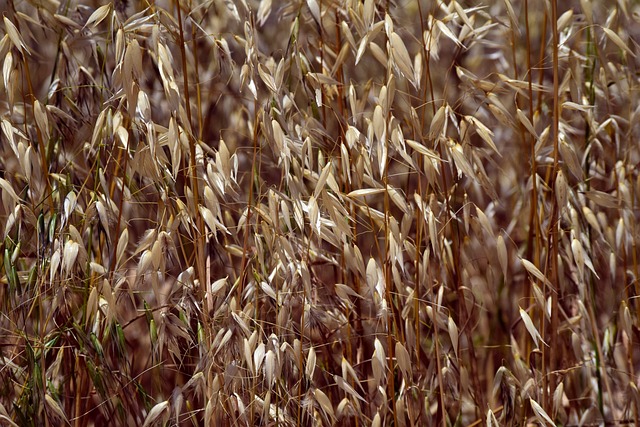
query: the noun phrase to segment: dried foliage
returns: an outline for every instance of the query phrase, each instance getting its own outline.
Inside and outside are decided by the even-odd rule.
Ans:
[[[640,354],[640,272],[637,243],[640,189],[640,80],[637,65],[640,7],[631,1],[273,0],[91,3],[11,0],[3,3],[0,94],[0,305],[0,425],[239,425],[254,426],[353,425],[609,425],[640,422],[637,372]]]

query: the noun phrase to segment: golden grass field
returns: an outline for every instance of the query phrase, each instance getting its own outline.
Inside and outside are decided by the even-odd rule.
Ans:
[[[639,424],[640,300],[639,218],[640,210],[640,2],[628,0],[236,0],[128,2],[9,0],[1,3],[0,64],[0,426],[525,426],[607,426]]]

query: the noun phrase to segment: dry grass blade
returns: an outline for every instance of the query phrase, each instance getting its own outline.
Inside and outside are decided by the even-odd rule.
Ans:
[[[552,286],[551,282],[547,279],[543,273],[532,263],[529,261],[525,259],[521,259],[521,261],[526,270],[537,279],[541,281],[541,282],[545,282],[547,285]]]
[[[522,320],[527,330],[528,331],[537,347],[539,347],[539,343],[541,342],[545,345],[547,345],[542,338],[538,330],[533,323],[533,322],[527,312],[521,308],[519,308],[519,313]]]
[[[319,389],[316,389],[314,392],[315,400],[319,403],[320,407],[324,413],[328,415],[332,421],[335,417],[334,410],[331,401],[325,393]]]
[[[463,148],[460,144],[449,140],[449,148],[455,164],[458,169],[459,175],[463,174],[470,178],[475,178],[475,173],[471,165],[465,156]]]
[[[262,80],[270,91],[274,94],[278,92],[278,88],[275,80],[268,69],[264,65],[260,64],[258,66],[259,75]]]
[[[15,204],[20,203],[21,201],[20,197],[18,196],[13,187],[8,181],[3,178],[0,178],[0,187],[1,187],[3,191],[3,196],[4,194],[9,195],[9,196]]]
[[[220,292],[227,284],[227,277],[226,277],[219,279],[212,283],[210,289],[210,293],[212,296],[216,296],[218,292]]]
[[[338,387],[343,390],[346,394],[355,398],[363,402],[367,401],[359,394],[357,392],[350,384],[341,377],[337,375],[334,375],[334,380]]]
[[[8,52],[3,62],[2,72],[4,87],[9,87],[9,83],[14,69],[13,56],[12,52]],[[6,120],[3,120],[3,130],[8,139],[9,137],[11,142],[13,140],[13,134],[8,132],[4,128]]]
[[[543,425],[548,423],[550,425],[555,427],[556,424],[553,422],[549,416],[539,404],[534,400],[530,398],[530,403],[536,417]]]
[[[143,427],[148,427],[155,424],[162,416],[165,423],[169,417],[169,401],[162,401],[154,406],[149,412],[144,421]]]
[[[560,210],[564,209],[567,205],[569,191],[567,182],[562,171],[563,170],[559,170],[556,177],[555,184],[556,199],[558,206]]]
[[[313,376],[316,366],[316,353],[313,347],[311,347],[308,354],[307,359],[305,370],[307,376],[310,380],[314,377]]]
[[[496,426],[496,427],[500,425],[497,420],[492,410],[490,408],[487,413],[487,417],[486,422],[487,426],[490,427]]]
[[[479,136],[490,146],[499,156],[501,155],[498,149],[493,140],[494,133],[486,126],[480,121],[476,117],[468,116],[464,119],[469,121],[474,127]]]
[[[596,190],[589,190],[584,193],[586,197],[597,205],[601,207],[613,209],[620,209],[620,203],[618,198],[608,193]]]
[[[602,27],[602,29],[605,33],[608,38],[619,48],[626,53],[634,57],[636,56],[627,45],[615,32],[608,28],[604,27]]]
[[[411,381],[412,376],[411,357],[405,347],[400,342],[396,342],[395,347],[395,353],[398,365],[406,381]]]
[[[20,33],[14,24],[5,16],[3,18],[6,33],[9,37],[12,43],[18,50],[22,55],[27,54],[31,54]]]
[[[347,197],[351,198],[355,198],[364,197],[372,195],[380,194],[385,192],[385,188],[371,188],[367,189],[363,189],[355,190],[347,194]]]
[[[460,47],[464,48],[464,46],[460,41],[454,34],[447,26],[445,23],[439,20],[435,20],[436,25],[441,32],[448,38]]]
[[[37,99],[34,103],[34,114],[37,126],[42,134],[45,141],[47,141],[50,139],[49,124],[48,118],[45,110],[40,102]]]
[[[437,153],[429,149],[424,145],[417,141],[406,139],[405,141],[412,149],[432,160],[436,160],[437,161],[441,160]]]
[[[70,274],[78,256],[80,246],[78,242],[71,240],[69,240],[65,243],[62,260],[63,272],[66,274]]]
[[[47,393],[45,396],[45,401],[47,406],[55,415],[55,417],[62,421],[64,425],[70,426],[71,424],[65,414],[63,410],[60,406],[56,400]]]
[[[519,26],[518,23],[519,21],[517,16],[513,8],[513,6],[510,0],[504,0],[504,1],[509,19],[512,26],[515,30],[516,32],[520,32]]]
[[[457,326],[451,316],[449,316],[448,321],[448,330],[449,334],[452,344],[455,355],[458,357],[458,350],[459,334]]]
[[[389,37],[389,41],[391,45],[391,55],[394,61],[394,64],[397,65],[400,71],[405,78],[410,79],[415,87],[418,83],[413,80],[414,76],[412,62],[407,49],[401,37],[396,32],[392,32]]]
[[[101,6],[94,11],[87,20],[84,26],[84,28],[94,29],[111,13],[111,9],[112,5],[110,4],[106,4]]]
[[[498,258],[501,269],[502,269],[503,277],[507,278],[508,264],[508,254],[505,242],[503,236],[499,235],[497,238],[496,245],[498,254]]]
[[[517,114],[518,119],[532,136],[534,136],[537,140],[538,136],[537,133],[534,128],[529,119],[520,109],[517,109],[516,115]]]
[[[559,147],[560,153],[569,170],[573,176],[577,179],[581,180],[583,177],[583,172],[580,161],[574,148],[566,142],[564,138],[561,137]]]
[[[0,419],[8,425],[12,427],[19,427],[18,424],[14,423],[7,415],[4,415],[0,414]]]

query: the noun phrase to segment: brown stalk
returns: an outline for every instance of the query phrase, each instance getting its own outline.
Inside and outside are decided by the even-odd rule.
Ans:
[[[184,102],[188,123],[183,123],[189,142],[189,175],[193,192],[195,209],[194,213],[198,231],[200,235],[196,237],[195,261],[197,269],[198,275],[201,281],[198,291],[200,300],[204,302],[204,290],[206,275],[203,262],[206,258],[204,243],[206,232],[202,216],[199,211],[199,186],[197,174],[196,156],[195,147],[197,143],[191,130],[192,124],[191,103],[190,96],[187,57],[185,45],[186,41],[184,36],[181,7],[180,0],[176,0],[175,6],[177,14],[177,19],[179,32],[178,37],[183,77],[183,94],[185,98]]]
[[[558,301],[559,283],[557,270],[558,266],[558,242],[559,210],[563,208],[558,205],[557,198],[553,196],[551,216],[549,221],[548,238],[549,245],[545,268],[550,274],[550,281],[553,286],[549,291],[546,280],[543,284],[543,295],[551,294],[551,301],[550,348],[548,352],[544,346],[542,350],[542,380],[543,402],[549,412],[552,407],[552,401],[548,390],[555,390],[555,379],[554,374],[556,362],[556,353],[558,313]],[[558,147],[560,114],[559,85],[559,63],[558,59],[559,41],[557,26],[557,0],[552,0],[551,5],[553,84],[553,123],[552,127],[553,157],[553,165],[550,179],[552,196],[557,191],[555,184],[559,168],[559,152]],[[544,313],[541,317],[540,330],[543,337],[545,335]]]

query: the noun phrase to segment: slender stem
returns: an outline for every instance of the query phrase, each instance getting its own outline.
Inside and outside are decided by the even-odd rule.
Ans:
[[[536,264],[539,262],[540,252],[540,229],[538,213],[537,162],[535,148],[536,140],[530,135],[523,131],[523,141],[530,140],[530,175],[532,183],[532,189],[530,195],[530,203],[528,235],[527,240],[526,258]],[[526,58],[528,89],[528,107],[529,120],[533,125],[533,94],[532,85],[531,50],[529,11],[528,0],[525,0],[524,5],[525,13],[526,47]],[[527,303],[531,297],[531,283],[525,280],[524,299]],[[530,354],[531,341],[523,334],[523,342],[524,354]]]
[[[197,174],[195,139],[191,129],[192,123],[191,103],[189,87],[189,77],[186,47],[185,49],[186,41],[184,35],[180,0],[176,0],[176,6],[179,35],[179,47],[182,59],[183,87],[183,93],[185,100],[185,109],[188,123],[181,123],[187,134],[189,142],[189,174],[194,200],[194,214],[196,218],[197,229],[200,234],[196,236],[195,247],[195,261],[200,282],[200,286],[197,291],[199,294],[199,299],[204,302],[204,283],[206,275],[203,261],[206,259],[205,248],[206,231],[204,225],[202,216],[199,209],[200,204],[199,197],[199,184]]]
[[[551,335],[547,370],[543,370],[543,399],[549,411],[552,407],[552,396],[549,391],[555,390],[555,378],[557,343],[557,334],[553,331],[557,331],[558,319],[558,293],[560,292],[558,272],[559,236],[559,215],[564,206],[558,206],[558,197],[553,197],[553,203],[551,216],[549,224],[549,246],[547,264],[550,270],[550,281],[553,286],[550,291],[551,299],[551,312],[550,335]],[[553,76],[553,124],[552,128],[553,154],[553,166],[551,180],[551,187],[553,196],[558,190],[555,186],[559,168],[559,151],[558,147],[559,137],[560,106],[559,93],[559,62],[558,58],[559,44],[557,25],[558,16],[557,11],[557,0],[551,0],[551,7]],[[544,314],[541,321],[544,326]]]

